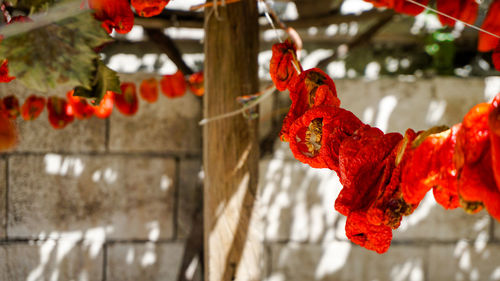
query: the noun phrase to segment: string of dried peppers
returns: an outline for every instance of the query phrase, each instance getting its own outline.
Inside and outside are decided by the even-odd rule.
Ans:
[[[296,73],[302,69],[297,59],[295,47],[291,40],[274,45],[270,69],[272,79],[278,90],[288,89],[292,103],[283,123],[280,135],[282,141],[288,142],[296,159],[314,168],[327,168],[336,172],[343,187],[335,203],[335,209],[347,217],[346,234],[350,241],[381,254],[388,250],[392,239],[392,229],[398,229],[403,216],[411,214],[431,188],[437,202],[446,209],[462,208],[471,213],[479,212],[483,207],[495,218],[500,221],[500,94],[491,102],[477,105],[468,112],[462,122],[451,127],[437,127],[417,132],[409,128],[403,136],[399,133],[385,133],[364,123],[348,110],[341,108],[334,82],[325,72],[315,68]]]

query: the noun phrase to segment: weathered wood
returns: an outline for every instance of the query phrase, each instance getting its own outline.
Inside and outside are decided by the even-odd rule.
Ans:
[[[260,232],[253,226],[258,176],[258,161],[257,120],[250,121],[241,116],[237,116],[208,123],[204,128],[203,158],[205,174],[204,191],[204,223],[205,281],[234,280],[261,280],[260,269],[261,253]],[[205,82],[204,115],[208,118],[241,108],[235,99],[239,96],[258,92],[257,53],[259,44],[258,37],[257,9],[255,0],[243,0],[237,3],[217,8],[218,19],[212,7],[205,10]]]

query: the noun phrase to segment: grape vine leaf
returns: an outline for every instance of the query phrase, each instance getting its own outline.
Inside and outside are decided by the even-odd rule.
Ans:
[[[94,99],[96,104],[99,104],[101,100],[107,91],[112,91],[117,93],[121,93],[120,86],[120,81],[115,71],[114,71],[109,68],[100,60],[95,60],[96,68],[95,75],[93,80],[91,89],[86,89],[83,87],[79,86],[74,89],[74,95],[83,97],[91,99]]]
[[[0,58],[7,58],[9,62],[9,72],[30,88],[45,92],[59,84],[67,83],[70,87],[81,86],[87,89],[91,89],[95,70],[94,60],[98,59],[98,55],[94,50],[94,48],[112,40],[112,39],[88,11],[80,14],[4,39],[0,45]]]

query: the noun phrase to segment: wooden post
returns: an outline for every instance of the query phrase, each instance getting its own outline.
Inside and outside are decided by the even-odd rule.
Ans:
[[[257,235],[260,233],[250,226],[254,206],[258,177],[258,160],[257,121],[251,121],[240,115],[211,122],[204,126],[203,157],[205,175],[204,190],[204,243],[205,281],[234,280],[260,280],[261,245]],[[243,0],[223,7],[217,6],[217,14],[213,8],[205,8],[205,80],[204,117],[208,118],[242,108],[235,99],[239,96],[258,92],[257,54],[259,44],[256,0]]]

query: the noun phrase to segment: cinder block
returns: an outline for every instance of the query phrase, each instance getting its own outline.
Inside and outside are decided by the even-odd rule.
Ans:
[[[17,121],[20,141],[15,151],[46,152],[78,152],[101,151],[105,150],[106,121],[95,117],[85,120],[76,120],[62,129],[53,129],[49,123],[47,110],[45,109],[41,115],[36,120],[30,121],[25,121],[18,117]]]
[[[5,230],[7,222],[6,219],[6,205],[7,201],[6,195],[7,197],[6,168],[6,162],[4,159],[0,159],[0,239],[4,239],[6,236]]]
[[[463,209],[459,208],[452,210],[446,210],[436,203],[431,190],[426,196],[414,213],[404,218],[400,227],[393,233],[395,240],[416,240],[420,239],[427,240],[453,241],[461,239],[476,239],[482,237],[481,239],[487,238],[490,226],[490,219],[488,213],[484,210],[477,214],[471,215],[466,213]]]
[[[436,99],[445,102],[446,106],[444,112],[442,120],[443,124],[450,126],[462,121],[465,114],[475,105],[479,103],[486,102],[485,91],[485,83],[484,79],[478,78],[471,78],[467,79],[459,78],[451,78],[440,77],[433,80],[435,87]]]
[[[162,152],[191,153],[201,153],[201,135],[202,127],[198,125],[202,115],[201,110],[201,100],[188,92],[183,97],[177,98],[168,98],[161,94],[156,103],[150,104],[140,99],[138,112],[133,116],[124,116],[115,109],[110,119],[110,150],[115,151],[139,151]],[[132,76],[122,75],[121,77],[123,82],[135,82],[138,92],[141,80],[147,76],[141,75],[136,75]]]
[[[494,237],[497,241],[500,240],[500,222],[494,219],[492,219],[494,224]]]
[[[177,276],[181,263],[183,255],[183,245],[180,243],[154,243],[114,243],[109,246],[107,254],[107,261],[106,280],[111,281],[115,280],[120,281],[153,280],[172,281],[177,280]]]
[[[429,264],[429,280],[500,280],[500,246],[496,244],[495,245],[483,243],[485,241],[477,240],[468,241],[462,240],[452,245],[434,245],[430,247]]]
[[[43,156],[13,156],[9,158],[9,197],[8,236],[33,238],[46,236],[55,237],[65,236],[75,232],[84,233],[91,230],[100,231],[108,238],[125,239],[148,239],[152,240],[173,238],[173,200],[175,176],[175,163],[172,159],[122,156],[67,156],[55,154],[47,154]]]
[[[16,243],[5,245],[0,245],[0,279],[8,281],[13,280],[90,280],[101,280],[103,275],[103,256],[101,247],[94,249],[90,246],[83,243],[61,240],[59,241],[51,240],[26,243]]]
[[[361,280],[423,280],[425,275],[425,259],[427,255],[427,250],[421,247],[407,246],[394,246],[387,252],[381,255],[345,241],[334,241],[322,244],[301,244],[297,243],[277,244],[271,244],[271,272],[265,280],[271,281],[284,280],[288,281],[317,280]]]
[[[92,116],[89,120],[76,120],[62,129],[56,130],[52,128],[48,120],[47,107],[36,120],[30,121],[25,121],[20,117],[17,119],[20,141],[15,151],[54,152],[78,152],[101,151],[105,150],[105,121]],[[47,93],[39,92],[35,90],[28,89],[18,80],[16,79],[8,83],[0,83],[0,90],[1,96],[14,95],[18,98],[21,106],[24,102],[26,98],[32,94],[47,97]],[[65,99],[67,91],[72,90],[66,85],[60,85],[50,91],[50,96],[57,96]]]
[[[194,218],[196,211],[201,217],[203,211],[202,209],[203,199],[202,195],[203,191],[203,186],[200,177],[202,165],[200,160],[180,160],[179,190],[179,195],[177,224],[178,238],[184,238],[188,236],[194,224]]]
[[[266,241],[308,241],[312,242],[329,241],[335,238],[338,224],[342,216],[334,210],[334,202],[340,190],[340,184],[334,171],[326,169],[312,169],[296,160],[273,159],[260,162],[260,212],[263,217],[264,235]]]

